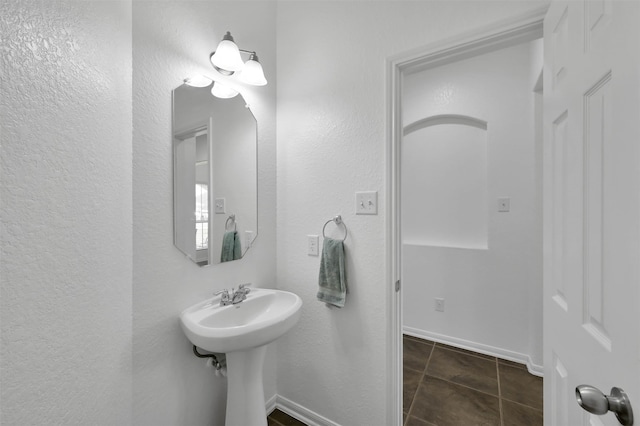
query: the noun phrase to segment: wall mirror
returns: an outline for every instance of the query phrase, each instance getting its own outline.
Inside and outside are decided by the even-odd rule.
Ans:
[[[258,224],[257,191],[257,122],[241,94],[229,99],[222,99],[212,96],[210,87],[194,87],[184,84],[173,91],[173,164],[174,186],[174,245],[195,263],[201,266],[241,259],[253,243],[257,235]]]

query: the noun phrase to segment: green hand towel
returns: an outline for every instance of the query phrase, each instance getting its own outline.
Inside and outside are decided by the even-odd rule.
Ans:
[[[340,308],[344,307],[347,290],[347,284],[345,272],[345,254],[343,240],[336,240],[324,237],[319,276],[319,290],[316,296],[318,300]]]
[[[238,235],[237,231],[230,231],[224,233],[221,254],[221,262],[225,262],[242,258],[242,253],[239,235]]]

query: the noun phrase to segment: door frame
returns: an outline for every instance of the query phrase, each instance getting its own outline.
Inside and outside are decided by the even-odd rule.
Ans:
[[[531,11],[461,35],[387,58],[386,63],[386,191],[388,198],[386,205],[386,252],[387,312],[387,425],[402,425],[403,412],[402,399],[402,317],[401,266],[402,256],[400,212],[401,200],[400,188],[402,125],[401,93],[403,73],[408,70],[417,69],[428,69],[502,48],[537,39],[543,37],[543,22],[548,6]]]

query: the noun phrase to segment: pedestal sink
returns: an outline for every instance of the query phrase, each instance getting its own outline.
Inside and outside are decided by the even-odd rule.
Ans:
[[[302,302],[299,296],[289,292],[270,289],[252,289],[243,302],[233,305],[219,306],[220,297],[215,297],[196,304],[183,311],[180,316],[180,322],[183,330],[189,340],[198,347],[214,353],[226,353],[228,385],[225,426],[267,426],[262,373],[267,344],[277,339],[291,329],[298,322]]]

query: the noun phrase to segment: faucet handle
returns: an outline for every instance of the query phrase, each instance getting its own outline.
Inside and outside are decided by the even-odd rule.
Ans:
[[[238,288],[237,292],[243,295],[243,300],[245,299],[247,294],[251,292],[251,289],[247,287],[251,285],[252,284],[248,283],[246,284],[240,284]]]
[[[228,289],[224,289],[214,293],[214,297],[221,294],[222,295],[220,299],[220,306],[224,306],[228,304],[231,299],[231,297]]]

